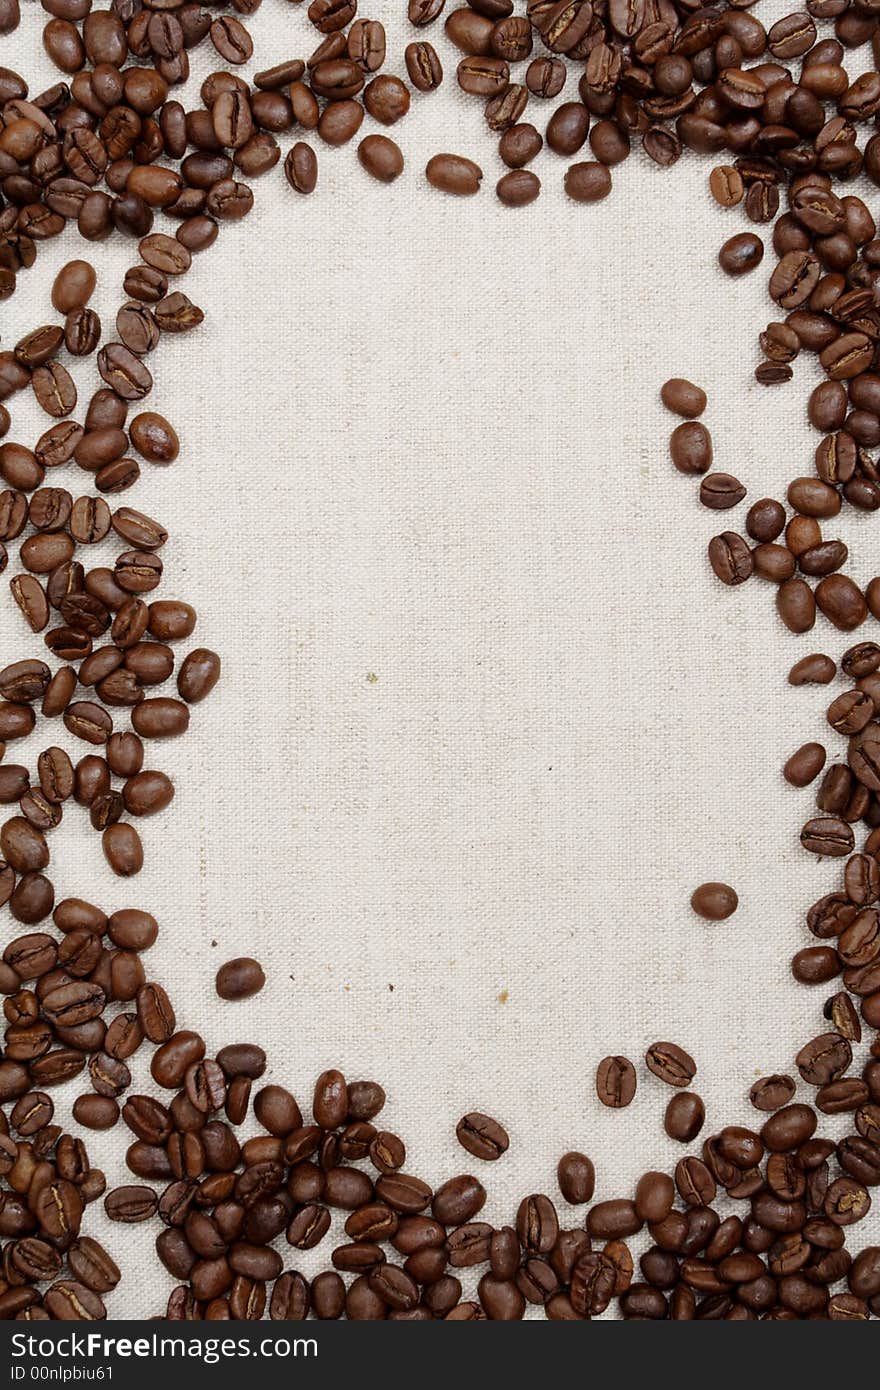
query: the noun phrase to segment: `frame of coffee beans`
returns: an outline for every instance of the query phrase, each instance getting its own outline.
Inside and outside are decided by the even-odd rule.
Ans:
[[[0,970],[5,1025],[0,1073],[0,1318],[100,1320],[124,1270],[88,1232],[88,1207],[99,1199],[113,1222],[154,1224],[156,1257],[177,1283],[165,1306],[141,1311],[171,1319],[517,1320],[534,1311],[554,1320],[586,1320],[614,1309],[625,1318],[691,1320],[866,1320],[880,1315],[880,1249],[857,1239],[880,1178],[880,644],[854,632],[880,616],[880,575],[862,588],[845,572],[849,548],[826,529],[847,509],[880,510],[880,240],[869,204],[846,189],[858,175],[880,187],[880,19],[868,2],[815,0],[766,29],[747,0],[702,8],[677,0],[481,0],[447,10],[443,0],[409,0],[404,78],[386,72],[386,28],[358,14],[357,0],[310,0],[313,51],[255,70],[247,21],[261,0],[202,6],[189,0],[43,0],[43,44],[59,79],[36,93],[16,70],[0,65],[0,300],[35,269],[43,242],[64,234],[90,243],[46,286],[54,317],[0,352],[0,565],[21,618],[22,650],[0,673],[0,903],[8,912]],[[769,1074],[748,1086],[755,1128],[706,1121],[695,1061],[675,1040],[652,1043],[641,1072],[669,1089],[662,1126],[686,1150],[671,1173],[647,1167],[633,1194],[614,1197],[615,1175],[581,1151],[559,1156],[556,1177],[566,1216],[549,1193],[525,1194],[506,1226],[480,1221],[487,1188],[469,1171],[436,1186],[409,1171],[405,1141],[378,1123],[386,1098],[380,1083],[322,1071],[304,1110],[290,1089],[261,1082],[268,1060],[258,1043],[229,1043],[212,1056],[145,963],[160,927],[147,909],[105,912],[85,895],[55,901],[49,848],[67,816],[88,816],[114,874],[132,878],[145,863],[138,822],[170,806],[174,782],[156,763],[221,677],[220,656],[192,642],[198,615],[182,597],[159,595],[168,529],[122,499],[146,468],[174,466],[182,447],[175,425],[146,405],[163,336],[197,331],[204,315],[180,287],[193,260],[254,206],[252,182],[280,165],[293,195],[320,190],[318,149],[355,141],[360,168],[384,185],[406,174],[403,145],[365,122],[401,131],[413,103],[429,99],[452,63],[460,89],[484,104],[470,153],[435,152],[424,170],[424,187],[457,198],[481,193],[480,142],[492,141],[505,168],[495,194],[511,210],[534,203],[542,182],[530,167],[546,148],[565,163],[560,182],[571,201],[591,204],[612,193],[612,169],[634,151],[666,168],[684,153],[710,158],[709,193],[732,218],[769,229],[771,320],[759,335],[758,383],[784,386],[804,352],[823,372],[805,406],[820,442],[782,498],[749,499],[740,479],[715,469],[706,393],[685,378],[669,377],[660,397],[676,418],[668,454],[707,510],[744,513],[708,542],[709,567],[723,585],[765,580],[785,628],[805,636],[821,620],[849,643],[840,657],[806,651],[790,669],[791,686],[842,683],[829,704],[824,739],[795,748],[781,772],[793,789],[815,788],[815,807],[799,834],[804,851],[840,863],[827,893],[806,911],[808,941],[790,963],[795,979],[819,992],[816,1033],[792,1051],[792,1074]],[[113,235],[137,245],[111,332],[89,305],[101,271],[100,244]],[[456,1122],[458,1144],[479,1165],[502,1161],[512,1141],[500,1119],[475,1109]],[[598,1100],[616,1110],[635,1101],[640,1072],[627,1056],[605,1056],[594,1070]],[[117,1131],[134,1181],[108,1191],[79,1130]],[[740,222],[717,253],[722,272],[739,278],[764,264],[765,240]],[[215,989],[226,1000],[248,1000],[265,984],[259,961],[239,956],[218,969]],[[712,881],[694,887],[690,909],[718,931],[738,907],[735,887]],[[10,434],[19,393],[30,392],[47,419],[40,437],[21,443]],[[217,55],[195,105],[183,104],[192,51],[205,44]],[[100,383],[81,410],[68,359],[93,358]],[[40,720],[50,724],[34,768],[14,762],[14,747]],[[74,1088],[74,1134],[55,1123],[54,1088]],[[307,1278],[296,1259],[329,1237],[326,1268]],[[133,1093],[130,1060],[149,1048],[151,1090]],[[120,545],[112,566],[89,565],[89,546],[111,538]],[[51,739],[53,719],[85,747],[76,762]],[[0,0],[0,37],[18,28],[20,0]],[[824,1115],[848,1117],[843,1139],[822,1137]],[[238,1137],[252,1115],[259,1133]]]

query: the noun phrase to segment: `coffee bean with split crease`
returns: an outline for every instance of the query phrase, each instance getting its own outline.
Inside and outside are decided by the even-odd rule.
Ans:
[[[124,400],[140,400],[152,390],[153,380],[151,374],[137,356],[121,343],[110,343],[98,353],[98,369],[105,382]]]
[[[520,1241],[524,1248],[535,1254],[549,1254],[555,1244],[559,1230],[557,1214],[553,1202],[545,1194],[534,1194],[521,1200],[517,1213],[516,1228]]]
[[[104,990],[96,983],[89,981],[76,981],[51,990],[42,999],[42,1011],[54,1027],[73,1027],[98,1017],[102,1014],[106,1001]]]
[[[106,1308],[98,1294],[76,1280],[61,1280],[51,1285],[43,1297],[43,1304],[51,1317],[57,1320],[92,1321],[103,1320],[106,1316]]]
[[[659,1042],[651,1045],[647,1050],[645,1056],[646,1063],[650,1071],[661,1080],[672,1086],[685,1087],[692,1081],[697,1069],[693,1059],[684,1050],[674,1043]]]
[[[175,291],[163,297],[155,306],[154,313],[156,324],[163,333],[181,333],[188,332],[197,327],[204,321],[204,312],[180,291]]]
[[[803,827],[800,834],[801,845],[811,853],[833,857],[845,856],[853,852],[855,841],[852,826],[838,817],[819,817],[809,820]]]
[[[101,337],[101,322],[96,312],[87,308],[79,308],[71,311],[66,318],[64,328],[64,341],[68,352],[74,356],[87,356],[95,350]]]
[[[222,1070],[216,1061],[209,1059],[203,1059],[194,1063],[187,1069],[184,1079],[186,1094],[194,1107],[205,1114],[221,1109],[225,1098],[225,1080]]]
[[[723,583],[729,586],[736,586],[750,578],[754,570],[754,559],[747,543],[741,536],[733,532],[726,532],[711,538],[707,552],[711,567],[717,578]]]
[[[152,311],[147,305],[133,300],[119,308],[116,317],[116,328],[123,345],[136,355],[143,355],[153,350],[159,342],[160,332]]]
[[[172,1037],[176,1023],[174,1010],[164,988],[157,983],[149,982],[141,986],[137,993],[137,1017],[145,1037],[155,1044],[165,1043]]]
[[[58,361],[51,361],[36,368],[31,377],[32,388],[38,402],[45,412],[57,419],[69,415],[76,406],[77,396],[76,388],[72,378],[66,368]]]
[[[742,501],[746,494],[746,488],[732,475],[724,473],[711,473],[702,479],[699,492],[700,502],[709,509],[716,510],[730,509]]]
[[[84,496],[76,499],[72,506],[69,525],[70,534],[77,543],[82,545],[99,543],[109,533],[111,522],[111,515],[109,507],[103,498]]]
[[[105,1212],[111,1221],[127,1224],[135,1224],[152,1218],[158,1207],[158,1198],[152,1189],[144,1186],[128,1185],[114,1189],[106,1195],[104,1203]]]
[[[849,1041],[836,1033],[827,1033],[814,1038],[802,1048],[795,1059],[802,1078],[811,1085],[820,1086],[837,1079],[846,1072],[852,1061],[852,1050]]]
[[[285,160],[284,169],[288,183],[297,193],[308,194],[313,192],[316,186],[318,169],[316,156],[310,147],[303,142],[297,142],[290,150]]]
[[[808,300],[820,278],[821,268],[819,261],[809,252],[801,251],[788,251],[779,261],[771,276],[769,290],[771,297],[784,308],[788,310],[794,309],[803,304]]]
[[[510,76],[509,64],[501,58],[486,56],[469,56],[462,59],[457,68],[457,81],[462,90],[470,94],[489,97],[502,93],[508,87]]]
[[[407,44],[404,54],[405,63],[408,75],[413,86],[421,92],[428,92],[436,89],[441,84],[443,75],[442,64],[432,44],[425,42]]]
[[[598,1065],[596,1075],[596,1092],[602,1104],[611,1108],[622,1108],[630,1104],[636,1092],[637,1081],[634,1067],[628,1059],[622,1056],[610,1056],[603,1059]]]
[[[79,701],[69,705],[65,711],[63,719],[66,728],[77,737],[95,745],[105,744],[113,728],[112,718],[102,706],[90,701]]]
[[[137,265],[126,272],[123,283],[124,292],[132,299],[145,303],[155,303],[167,293],[168,283],[166,276],[160,269],[146,265]]]
[[[106,1250],[93,1238],[81,1235],[70,1247],[67,1253],[67,1261],[72,1273],[87,1289],[96,1294],[108,1292],[115,1288],[121,1278],[121,1273],[116,1263]]]
[[[488,1161],[494,1161],[501,1157],[509,1147],[509,1137],[505,1129],[493,1118],[480,1112],[469,1112],[459,1122],[456,1128],[456,1135],[460,1144],[475,1157]]]
[[[77,1187],[63,1178],[47,1183],[39,1192],[33,1204],[34,1214],[42,1231],[50,1240],[63,1242],[78,1234],[83,1213],[83,1202]]]

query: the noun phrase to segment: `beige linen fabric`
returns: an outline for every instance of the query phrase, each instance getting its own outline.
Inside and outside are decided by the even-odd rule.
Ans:
[[[256,211],[195,263],[183,286],[207,313],[196,335],[162,341],[150,403],[180,428],[182,456],[170,469],[150,467],[125,499],[169,526],[162,596],[184,596],[200,610],[196,640],[222,653],[224,678],[181,741],[148,748],[147,765],[167,769],[178,785],[172,808],[142,826],[147,865],[134,882],[113,879],[85,815],[72,806],[52,847],[57,892],[153,910],[163,927],[147,968],[171,987],[181,1025],[202,1029],[211,1049],[233,1040],[259,1040],[269,1053],[268,1079],[291,1085],[303,1102],[323,1066],[382,1081],[390,1096],[384,1121],[408,1142],[407,1169],[434,1181],[476,1170],[489,1189],[486,1218],[509,1222],[523,1193],[555,1189],[555,1160],[573,1146],[595,1157],[598,1199],[627,1194],[645,1166],[670,1166],[682,1152],[661,1130],[668,1090],[638,1060],[651,1041],[671,1038],[694,1054],[709,1124],[755,1123],[747,1086],[763,1071],[792,1069],[794,1049],[820,1029],[824,991],[794,985],[787,962],[807,940],[802,912],[839,874],[802,853],[796,838],[813,800],[782,782],[780,764],[803,740],[821,737],[827,692],[786,686],[789,664],[812,649],[839,656],[847,640],[824,624],[797,640],[777,622],[769,585],[723,590],[707,570],[705,543],[717,529],[742,527],[745,508],[718,518],[697,505],[697,485],[671,469],[659,383],[680,372],[706,387],[717,467],[741,477],[753,502],[809,468],[814,443],[803,417],[815,366],[799,360],[791,386],[769,391],[754,384],[755,333],[771,317],[764,270],[733,283],[715,265],[719,242],[749,224],[710,202],[706,163],[690,157],[663,173],[638,154],[614,173],[614,195],[598,207],[573,206],[561,192],[565,162],[546,151],[537,162],[543,197],[518,213],[500,208],[492,189],[502,169],[479,109],[455,88],[455,52],[434,25],[447,79],[396,131],[408,169],[390,189],[371,182],[349,149],[318,148],[319,189],[307,200],[290,191],[279,168],[255,184]],[[110,1311],[126,1318],[160,1311],[172,1283],[152,1255],[153,1228],[114,1228],[93,1208],[88,1223],[122,1259],[127,1273]],[[58,265],[90,250],[73,236],[47,246],[3,314],[3,345],[52,316],[48,289]],[[256,52],[247,72],[311,50],[315,37],[299,9],[268,0],[250,22]],[[474,157],[486,170],[482,194],[465,202],[440,197],[423,179],[426,158],[444,148]],[[509,1127],[512,1148],[498,1165],[480,1165],[456,1145],[454,1123],[470,1108],[489,1110]],[[594,1098],[595,1065],[609,1051],[639,1062],[639,1092],[630,1110],[609,1113]],[[222,1004],[212,990],[216,966],[235,954],[255,954],[266,966],[267,988],[248,1004]],[[0,58],[43,86],[53,78],[38,41],[43,12],[33,3]],[[108,338],[134,244],[92,247]],[[689,912],[692,887],[714,877],[736,885],[742,905],[732,922],[709,927]],[[862,581],[875,571],[876,521],[846,512],[838,528]],[[0,611],[4,661],[41,649],[6,602]],[[125,1179],[123,1127],[88,1142],[112,1183]],[[392,72],[412,34],[397,4],[366,7],[388,27]],[[12,436],[28,442],[46,423],[16,401]],[[204,49],[193,63],[193,90],[213,65]],[[84,401],[96,381],[92,365],[76,373]],[[315,1258],[284,1250],[289,1267],[317,1268]],[[88,478],[67,473],[49,480],[86,491]],[[542,129],[550,110],[533,101],[527,114]]]

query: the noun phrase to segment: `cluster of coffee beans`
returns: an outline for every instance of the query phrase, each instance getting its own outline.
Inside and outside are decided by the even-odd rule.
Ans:
[[[91,1167],[84,1143],[53,1122],[54,1106],[49,1094],[29,1090],[15,1102],[8,1117],[0,1110],[0,1167],[6,1186],[3,1194],[2,1225],[5,1241],[0,1262],[0,1318],[78,1320],[105,1317],[105,1307],[100,1295],[113,1289],[122,1277],[115,1261],[97,1241],[80,1233],[85,1208],[104,1194],[106,1184],[103,1172]],[[41,1295],[37,1285],[46,1285]]]
[[[677,1162],[673,1175],[651,1170],[640,1179],[632,1197],[592,1202],[597,1176],[588,1155],[570,1151],[558,1161],[558,1190],[567,1207],[588,1207],[569,1227],[561,1223],[555,1199],[544,1192],[523,1197],[512,1225],[497,1227],[478,1218],[488,1195],[478,1176],[462,1173],[435,1188],[406,1170],[406,1145],[397,1135],[377,1128],[385,1092],[374,1082],[347,1083],[338,1070],[319,1076],[307,1119],[291,1092],[272,1084],[250,1094],[267,1061],[258,1045],[229,1046],[207,1061],[201,1037],[181,1031],[155,1053],[151,1074],[170,1097],[131,1095],[121,1114],[135,1138],[127,1153],[134,1174],[165,1186],[131,1185],[107,1194],[104,1208],[118,1222],[139,1222],[158,1215],[163,1227],[155,1243],[160,1260],[178,1282],[163,1313],[168,1319],[303,1319],[474,1320],[522,1319],[529,1305],[560,1321],[601,1315],[616,1298],[625,1317],[691,1319],[865,1318],[880,1313],[880,1248],[870,1247],[853,1257],[846,1247],[847,1228],[863,1218],[871,1204],[866,1185],[880,1181],[880,1171],[865,1158],[880,1125],[880,1060],[871,1076],[874,1100],[862,1103],[856,1119],[865,1144],[817,1139],[815,1109],[791,1102],[795,1087],[788,1077],[766,1077],[752,1089],[753,1104],[769,1114],[759,1130],[727,1126]],[[506,1130],[489,1115],[463,1116],[456,1131],[463,1148],[480,1160],[496,1162],[510,1145]],[[703,1126],[700,1097],[679,1090],[667,1109],[667,1133],[689,1145]],[[671,1086],[684,1087],[693,1076],[693,1063],[672,1044],[655,1044],[647,1061]],[[329,1267],[311,1279],[286,1261],[275,1245],[282,1238],[290,1251],[310,1251],[326,1239],[331,1245]],[[251,1107],[262,1133],[240,1143],[234,1132]],[[721,1215],[715,1205],[720,1194],[747,1205],[742,1215]],[[646,1230],[651,1243],[637,1261],[626,1241]]]
[[[45,0],[44,46],[65,79],[33,98],[18,73],[0,68],[0,297],[9,297],[43,241],[73,225],[91,243],[115,233],[138,241],[110,343],[90,302],[97,275],[87,260],[68,263],[51,291],[58,321],[37,326],[0,358],[0,437],[8,436],[15,393],[29,389],[53,422],[34,446],[0,445],[2,542],[20,542],[12,593],[32,634],[41,633],[57,668],[28,652],[0,672],[0,741],[29,736],[39,712],[98,749],[76,762],[54,745],[40,753],[35,774],[0,759],[0,800],[20,811],[0,828],[0,898],[30,931],[5,945],[0,970],[6,1024],[0,1072],[0,1176],[0,1317],[99,1319],[119,1273],[110,1256],[80,1231],[83,1206],[105,1191],[80,1141],[59,1132],[46,1089],[89,1073],[72,1113],[84,1128],[131,1130],[126,1162],[137,1182],[108,1192],[104,1206],[112,1221],[160,1221],[156,1253],[178,1283],[164,1313],[170,1318],[520,1319],[531,1305],[555,1320],[594,1317],[615,1303],[629,1319],[862,1318],[880,1314],[880,1248],[848,1251],[845,1231],[865,1216],[880,1175],[880,1043],[857,1075],[851,1069],[863,1026],[880,1030],[880,646],[861,642],[840,663],[851,684],[829,707],[829,725],[849,739],[848,757],[826,771],[804,846],[846,860],[842,887],[812,906],[806,924],[821,944],[798,953],[792,969],[805,984],[841,984],[824,1005],[827,1028],[796,1053],[800,1081],[815,1088],[815,1105],[798,1104],[792,1077],[768,1075],[750,1089],[762,1126],[719,1128],[667,1173],[646,1172],[633,1195],[593,1202],[597,1173],[588,1155],[570,1151],[557,1164],[560,1198],[587,1211],[562,1218],[550,1194],[524,1196],[510,1227],[479,1221],[487,1192],[477,1176],[463,1173],[435,1188],[407,1171],[404,1141],[374,1124],[385,1103],[381,1086],[323,1072],[306,1118],[292,1093],[274,1084],[250,1093],[267,1064],[258,1045],[230,1044],[211,1058],[200,1034],[178,1027],[172,1002],[141,961],[159,929],[151,914],[131,908],[108,915],[85,899],[53,900],[47,838],[70,801],[86,806],[116,873],[136,873],[143,851],[130,820],[167,806],[175,789],[166,774],[144,768],[144,741],[180,733],[220,673],[216,654],[197,648],[178,667],[176,697],[152,693],[175,674],[174,642],[192,635],[196,613],[179,600],[146,600],[161,580],[164,525],[105,499],[137,482],[140,463],[172,464],[180,448],[173,426],[152,411],[128,416],[154,385],[145,360],[163,335],[196,328],[203,315],[176,286],[196,254],[254,205],[248,180],[281,162],[278,136],[294,130],[335,146],[353,139],[366,117],[394,126],[412,102],[406,82],[386,74],[384,25],[357,16],[356,0],[313,0],[307,15],[322,39],[311,55],[241,78],[254,46],[244,23],[256,0],[225,7],[132,0]],[[711,565],[726,584],[759,574],[777,582],[781,615],[795,632],[810,628],[817,607],[846,632],[880,609],[880,580],[862,595],[841,572],[847,548],[819,530],[846,503],[868,511],[880,506],[880,478],[867,450],[880,442],[880,374],[874,375],[877,245],[867,205],[834,192],[835,182],[880,169],[876,135],[860,151],[857,130],[880,113],[880,77],[847,77],[844,50],[874,43],[878,22],[868,6],[820,0],[769,29],[738,5],[701,10],[669,0],[532,0],[518,16],[511,0],[477,0],[445,18],[461,89],[480,97],[506,169],[496,192],[506,205],[531,203],[541,186],[528,166],[543,148],[571,160],[588,141],[593,158],[567,167],[568,196],[590,202],[611,190],[610,171],[638,141],[656,164],[671,165],[684,147],[734,157],[709,177],[715,199],[760,223],[776,219],[771,296],[786,316],[763,332],[759,381],[784,382],[800,349],[817,354],[828,379],[811,396],[810,417],[822,434],[813,478],[794,480],[784,504],[765,498],[748,510],[745,539],[731,531],[711,542]],[[732,475],[714,473],[703,391],[678,378],[664,387],[664,402],[684,418],[671,443],[677,468],[700,477],[700,500],[715,510],[739,505],[746,491]],[[664,1041],[647,1051],[646,1067],[674,1090],[662,1122],[670,1138],[691,1147],[706,1125],[692,1057]],[[471,1111],[455,1130],[464,1150],[483,1163],[501,1160],[510,1137],[494,1117]],[[477,193],[483,172],[471,158],[439,152],[427,164],[428,183],[451,194]],[[606,1057],[595,1075],[599,1099],[615,1109],[634,1099],[637,1073],[626,1057]],[[394,140],[370,133],[357,148],[362,167],[385,183],[401,174],[405,158]],[[260,964],[244,956],[221,966],[215,985],[223,998],[244,1000],[263,986]],[[192,110],[171,95],[189,78],[189,51],[209,41],[225,66],[207,78]],[[403,55],[411,88],[428,93],[443,79],[437,48],[420,38]],[[304,138],[287,150],[283,171],[295,192],[311,193],[319,177],[314,149]],[[102,382],[78,426],[76,385],[62,357],[95,357]],[[734,275],[760,264],[764,244],[742,232],[721,249],[722,268]],[[726,884],[702,884],[691,903],[712,922],[731,915],[737,896]],[[788,759],[787,780],[805,787],[823,771],[826,751],[816,742]],[[44,485],[48,469],[64,466],[93,474],[96,497]],[[110,567],[85,568],[76,551],[115,535],[128,547]],[[309,1280],[276,1247],[305,1252],[328,1239],[329,1267]],[[129,1059],[149,1043],[156,1094],[130,1094]],[[792,670],[792,684],[834,679],[837,663],[814,653]],[[578,97],[553,106],[542,133],[522,118],[528,105],[560,97],[574,73]],[[817,1112],[851,1115],[853,1130],[837,1143],[817,1136]],[[409,19],[419,31],[440,18],[443,0],[410,0]],[[0,0],[0,33],[18,24],[18,0]],[[252,1113],[261,1133],[240,1143],[235,1131]],[[651,1245],[637,1257],[626,1242],[647,1230]],[[819,39],[815,21],[833,20],[835,38]],[[128,709],[132,729],[114,729],[116,708]],[[853,827],[862,821],[871,833],[856,853]]]

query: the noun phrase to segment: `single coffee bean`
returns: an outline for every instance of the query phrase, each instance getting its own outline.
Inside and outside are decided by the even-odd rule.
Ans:
[[[371,176],[384,183],[391,183],[402,173],[404,166],[404,157],[399,147],[387,137],[380,135],[369,135],[362,140],[358,147],[358,159],[362,166]]]
[[[316,157],[310,147],[303,142],[297,142],[291,148],[285,160],[284,169],[288,183],[293,190],[302,194],[311,194],[316,187],[318,170]]]
[[[498,1160],[509,1146],[509,1138],[503,1127],[492,1118],[479,1112],[470,1112],[461,1119],[456,1128],[456,1135],[460,1144],[476,1157],[488,1161]]]
[[[664,1127],[670,1138],[682,1143],[689,1143],[698,1135],[705,1121],[705,1109],[703,1101],[696,1093],[682,1091],[671,1097],[667,1105],[664,1120]]]
[[[601,1103],[610,1108],[624,1108],[632,1102],[636,1091],[637,1081],[635,1070],[632,1064],[625,1056],[610,1056],[603,1059],[598,1065],[596,1075],[596,1092]]]
[[[707,920],[714,921],[724,920],[733,915],[738,906],[738,896],[735,890],[728,885],[717,882],[709,882],[701,885],[692,893],[690,901],[693,911]]]
[[[430,159],[426,167],[426,176],[430,184],[440,191],[460,196],[470,196],[478,192],[482,176],[482,170],[472,160],[453,154],[437,154]]]
[[[710,510],[726,510],[738,505],[746,495],[746,488],[732,475],[720,472],[707,474],[701,481],[699,494],[700,502]]]
[[[257,961],[251,958],[241,957],[228,961],[217,970],[215,985],[217,993],[223,999],[234,1000],[252,997],[262,989],[265,983],[265,976],[261,967]]]
[[[689,1085],[696,1073],[696,1065],[690,1055],[674,1043],[660,1042],[649,1047],[645,1055],[646,1064],[651,1072],[661,1080],[672,1086],[683,1087]]]
[[[564,188],[568,197],[579,203],[590,203],[602,200],[610,194],[612,187],[611,173],[607,166],[597,161],[585,161],[570,165],[564,177]]]
[[[806,787],[817,777],[824,767],[826,759],[826,749],[820,744],[814,742],[804,744],[789,757],[783,768],[783,775],[786,781],[797,787]]]
[[[708,557],[714,573],[721,582],[729,586],[736,586],[746,581],[754,572],[754,559],[745,540],[735,532],[726,532],[714,537],[708,544]]]
[[[591,1202],[595,1186],[595,1172],[593,1163],[586,1155],[572,1150],[561,1157],[557,1166],[557,1178],[561,1194],[566,1201],[576,1206]]]
[[[127,877],[137,874],[143,866],[143,848],[139,835],[132,825],[122,822],[118,822],[107,826],[102,835],[102,847],[109,866],[118,876]]]
[[[764,247],[760,238],[753,233],[738,233],[729,238],[723,245],[718,254],[718,262],[725,274],[732,277],[740,276],[753,270],[761,263],[764,253]]]
[[[697,475],[707,473],[711,467],[713,454],[711,437],[706,427],[699,423],[689,421],[676,427],[670,438],[670,453],[676,469],[685,474]]]

